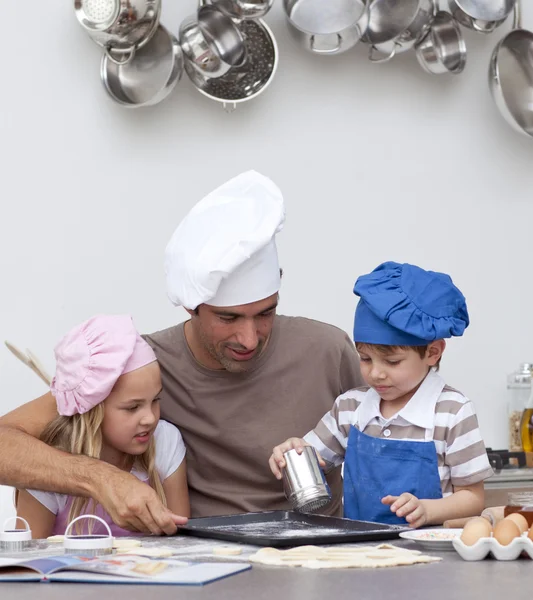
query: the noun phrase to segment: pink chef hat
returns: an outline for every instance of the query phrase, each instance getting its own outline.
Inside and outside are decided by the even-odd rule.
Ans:
[[[67,416],[85,413],[106,399],[120,376],[156,361],[156,357],[152,349],[140,336],[135,328],[131,316],[116,316],[100,315],[92,318],[76,327],[63,338],[55,348],[56,372],[51,384],[51,391],[56,400],[59,414]]]

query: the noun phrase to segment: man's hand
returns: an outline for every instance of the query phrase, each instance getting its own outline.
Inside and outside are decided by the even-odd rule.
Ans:
[[[390,505],[391,511],[395,513],[398,517],[404,517],[407,521],[410,527],[417,528],[426,524],[428,517],[426,509],[422,500],[409,493],[404,493],[399,496],[387,496],[382,499],[381,502],[386,505]]]
[[[269,465],[273,473],[277,479],[281,479],[282,477],[281,469],[285,467],[286,465],[283,454],[290,450],[295,449],[299,455],[303,452],[303,448],[311,445],[300,438],[290,438],[274,448],[271,456],[269,460]],[[320,466],[324,468],[326,464],[318,452],[317,453]]]
[[[183,525],[187,523],[187,518],[176,515],[162,504],[156,492],[148,485],[129,473],[113,469],[113,473],[108,473],[108,477],[102,480],[92,495],[98,503],[102,505],[111,517],[114,523],[121,527],[135,532],[150,533],[157,535],[165,534],[170,535],[175,533],[178,525]]]

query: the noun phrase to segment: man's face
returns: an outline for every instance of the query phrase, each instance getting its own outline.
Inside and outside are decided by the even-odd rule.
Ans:
[[[230,307],[217,307],[205,304],[200,305],[196,312],[190,311],[193,334],[195,342],[201,346],[200,350],[208,355],[214,368],[223,368],[231,372],[244,372],[252,368],[264,350],[271,334],[278,301],[277,293],[268,298],[248,304]],[[203,363],[202,356],[196,357]]]

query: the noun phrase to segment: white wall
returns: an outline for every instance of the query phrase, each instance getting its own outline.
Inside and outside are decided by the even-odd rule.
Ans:
[[[280,0],[267,18],[279,42],[281,59],[276,79],[265,93],[228,116],[219,105],[199,95],[185,77],[169,100],[151,109],[128,111],[109,101],[99,81],[100,52],[79,27],[69,2],[53,0],[33,5],[30,17],[23,3],[5,3],[3,35],[4,55],[0,101],[1,203],[0,267],[2,278],[0,337],[33,350],[52,372],[54,342],[73,325],[97,312],[131,312],[142,331],[156,330],[185,319],[182,311],[171,306],[165,295],[162,258],[165,245],[178,221],[202,195],[236,173],[253,167],[272,177],[285,193],[288,221],[278,241],[285,273],[280,311],[326,320],[350,332],[356,299],[351,292],[355,278],[385,260],[407,261],[450,273],[467,296],[472,323],[463,339],[451,341],[442,370],[448,381],[475,400],[486,442],[494,447],[507,445],[505,376],[523,360],[533,360],[531,238],[533,219],[533,141],[514,133],[498,114],[487,89],[487,68],[492,49],[509,26],[490,36],[467,35],[469,55],[466,72],[457,77],[431,77],[420,70],[413,54],[403,55],[386,65],[371,65],[362,46],[343,56],[318,58],[296,47],[287,33]],[[0,350],[1,414],[45,392],[44,385],[2,346]],[[163,23],[174,32],[196,3],[164,1]],[[523,23],[533,29],[533,7],[527,2]],[[0,516],[7,513],[11,497],[0,493]]]

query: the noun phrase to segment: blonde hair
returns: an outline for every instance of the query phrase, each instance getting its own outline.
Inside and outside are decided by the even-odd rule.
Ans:
[[[45,429],[40,438],[44,443],[60,450],[73,454],[86,456],[99,459],[101,454],[103,438],[101,428],[104,418],[104,404],[100,403],[84,414],[76,414],[72,416],[57,416]],[[166,506],[166,498],[160,477],[155,466],[155,441],[152,436],[146,451],[141,455],[135,457],[134,466],[148,474],[149,485],[155,490],[162,503]],[[95,499],[80,497],[75,497],[71,506],[68,517],[69,522],[79,516],[88,512],[94,514],[97,506]],[[81,525],[78,521],[75,526],[77,533],[81,533]],[[89,524],[89,532],[92,531],[93,520]]]

